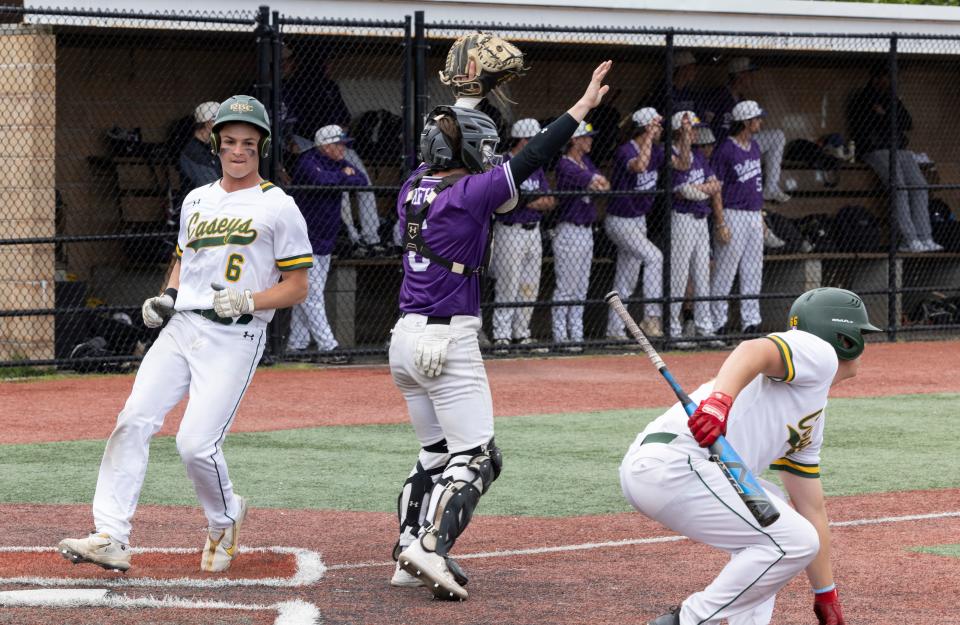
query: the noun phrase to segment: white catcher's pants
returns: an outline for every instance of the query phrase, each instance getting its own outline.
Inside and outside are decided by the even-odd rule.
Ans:
[[[508,225],[497,222],[494,225],[494,245],[491,261],[492,272],[495,277],[495,302],[534,302],[537,298],[540,282],[542,258],[542,245],[539,226],[527,230],[519,225]],[[530,324],[533,308],[496,307],[493,314],[493,339],[523,339],[530,337]]]
[[[709,586],[687,598],[681,606],[680,625],[718,625],[725,617],[733,625],[766,625],[772,612],[776,592],[806,567],[819,551],[819,539],[814,526],[787,504],[776,487],[768,483],[762,483],[782,516],[768,528],[760,528],[716,464],[699,454],[690,454],[672,444],[653,443],[631,448],[620,467],[621,486],[626,499],[639,511],[669,528],[692,539],[727,551],[732,557]]]
[[[288,349],[305,349],[308,345],[312,336],[316,343],[319,351],[328,351],[336,348],[338,344],[331,329],[326,315],[324,291],[330,269],[331,255],[313,255],[314,264],[308,271],[308,295],[304,302],[293,307],[291,314],[291,328],[288,343]]]
[[[623,299],[633,295],[642,265],[643,267],[643,298],[654,299],[662,297],[662,285],[663,253],[647,237],[647,229],[645,216],[628,218],[608,214],[605,220],[605,229],[608,236],[618,249],[613,287]],[[625,325],[621,318],[611,309],[608,313],[607,336],[625,336]],[[644,307],[645,317],[661,317],[660,304],[648,303]]]
[[[117,540],[128,544],[131,527],[148,462],[150,440],[160,429],[167,413],[189,392],[189,400],[176,437],[176,445],[211,528],[230,527],[239,511],[239,503],[234,494],[222,450],[223,441],[242,398],[254,374],[265,345],[265,323],[256,318],[247,325],[222,325],[190,312],[176,312],[146,354],[138,370],[132,391],[117,419],[117,424],[107,443],[100,469],[93,504],[93,515],[97,531],[107,533]]]
[[[556,226],[552,243],[556,284],[553,300],[558,301],[585,300],[588,291],[594,244],[591,226],[578,226],[568,222],[561,222]],[[584,305],[562,305],[553,307],[552,312],[553,338],[556,343],[580,342],[584,339],[583,320]]]
[[[729,296],[735,276],[739,273],[741,295],[758,294],[761,290],[763,265],[763,219],[760,211],[752,211],[728,209],[724,211],[725,221],[731,231],[731,240],[725,245],[717,244],[714,250],[715,265],[711,285],[711,296]],[[759,300],[753,299],[740,299],[741,328],[761,323]],[[724,300],[712,301],[712,320],[718,331],[726,325],[728,318],[728,302]]]
[[[374,193],[367,191],[357,191],[355,192],[343,192],[341,203],[341,217],[351,242],[356,243],[362,239],[364,243],[370,245],[379,244],[379,228],[380,222]],[[362,161],[356,151],[351,148],[347,148],[345,158],[370,180],[371,179]],[[352,193],[356,194],[358,205],[358,210],[361,228],[359,233],[354,222],[350,197]]]
[[[448,451],[452,454],[488,443],[494,434],[492,399],[478,341],[482,320],[472,316],[454,316],[449,325],[426,324],[427,317],[417,314],[408,314],[397,321],[392,331],[389,353],[390,371],[396,385],[404,395],[412,424],[422,448],[446,438]],[[439,376],[427,378],[414,366],[414,359],[418,340],[426,334],[439,334],[451,337],[445,363]]]
[[[671,298],[681,298],[685,296],[688,278],[692,278],[694,299],[709,296],[710,288],[709,259],[710,251],[710,239],[707,218],[697,218],[690,214],[673,212],[671,218]],[[704,334],[711,334],[714,328],[710,312],[710,301],[694,301],[694,319],[696,327]],[[682,327],[681,318],[682,302],[671,303],[670,320],[671,335],[675,337],[682,336]]]

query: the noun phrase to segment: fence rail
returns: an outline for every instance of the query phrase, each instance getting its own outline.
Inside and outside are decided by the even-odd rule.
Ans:
[[[794,33],[435,22],[420,10],[402,20],[340,20],[284,15],[265,6],[254,12],[146,13],[0,6],[0,50],[9,61],[0,71],[0,185],[8,199],[0,211],[0,367],[35,365],[94,371],[133,367],[158,333],[141,326],[140,302],[162,288],[174,248],[182,199],[191,188],[219,178],[219,160],[207,150],[209,106],[235,93],[252,93],[264,102],[272,121],[273,147],[260,172],[294,197],[309,220],[317,210],[339,212],[341,225],[332,237],[325,283],[326,329],[311,322],[304,310],[279,311],[269,328],[271,358],[322,359],[333,344],[349,355],[382,359],[396,312],[402,265],[396,195],[419,160],[419,133],[428,110],[452,98],[437,76],[453,38],[466,31],[494,31],[519,42],[531,70],[480,106],[499,126],[503,152],[515,148],[514,123],[525,118],[545,125],[572,104],[595,63],[612,57],[611,94],[590,116],[591,139],[577,139],[546,168],[540,187],[528,185],[521,191],[519,225],[496,222],[492,267],[483,283],[481,306],[487,351],[519,353],[632,346],[603,304],[603,293],[617,287],[637,319],[657,320],[666,348],[781,330],[792,298],[820,284],[849,288],[863,295],[874,323],[887,329],[886,339],[956,337],[960,328],[960,161],[955,152],[958,129],[945,124],[959,98],[960,35]],[[367,178],[367,186],[319,182],[307,165],[324,151],[317,131],[337,124],[353,138],[344,159]],[[729,153],[730,138],[745,125],[732,118],[735,103],[755,99],[767,115],[747,136],[761,150],[745,164]],[[673,113],[690,110],[704,125],[690,132],[701,156],[690,165],[670,157],[684,136],[673,128]],[[716,230],[722,214],[695,193],[712,173],[725,183],[719,198],[734,239],[725,245]],[[595,167],[611,188],[581,185],[563,171],[566,162]],[[733,193],[740,176],[761,186],[762,212],[753,212]],[[654,107],[664,122],[637,126],[633,113]],[[627,157],[643,152],[643,171],[629,170]],[[589,228],[569,227],[576,212],[589,215]]]

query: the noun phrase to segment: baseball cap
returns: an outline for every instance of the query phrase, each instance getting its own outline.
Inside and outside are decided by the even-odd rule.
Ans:
[[[745,121],[759,117],[765,117],[766,113],[759,105],[756,101],[750,100],[745,100],[736,104],[732,111],[732,119],[735,121]]]
[[[695,129],[692,145],[707,145],[715,143],[716,139],[710,127],[704,124]]]
[[[746,57],[735,57],[729,61],[727,69],[728,74],[733,74],[750,71],[755,71],[760,68],[752,62],[750,58]]]
[[[193,115],[195,123],[199,124],[214,120],[216,118],[220,105],[218,102],[209,101],[199,104],[195,109]]]
[[[698,63],[693,53],[687,50],[681,50],[674,55],[673,64],[674,69],[678,69],[688,65],[694,65]]]
[[[536,119],[528,118],[523,118],[514,123],[511,129],[510,137],[515,139],[532,138],[541,132],[541,125]]]
[[[687,110],[685,111],[679,111],[674,114],[671,119],[671,126],[673,130],[677,130],[681,128],[684,115],[688,116],[693,127],[697,127],[703,125],[702,122],[695,112]]]
[[[584,136],[594,136],[596,133],[593,128],[592,124],[581,121],[578,126],[572,137],[573,138]]]
[[[345,134],[344,130],[338,125],[332,124],[320,128],[316,133],[314,139],[314,143],[318,146],[339,143],[347,143],[353,140]]]
[[[635,125],[639,127],[644,127],[658,119],[662,119],[662,117],[654,107],[645,107],[636,111],[632,114],[631,118]]]

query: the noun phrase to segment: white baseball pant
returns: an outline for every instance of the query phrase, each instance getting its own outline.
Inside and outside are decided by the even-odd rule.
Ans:
[[[552,243],[556,284],[553,299],[557,301],[568,301],[585,300],[588,291],[594,244],[591,225],[579,226],[569,222],[560,222],[555,229]],[[584,337],[583,322],[584,305],[554,305],[552,311],[553,338],[555,343],[582,342]]]
[[[448,451],[452,454],[486,444],[494,435],[492,399],[478,341],[482,320],[472,316],[453,316],[449,325],[427,324],[427,317],[417,314],[406,314],[393,327],[389,351],[390,372],[395,383],[405,398],[412,425],[422,448],[446,438]],[[426,377],[414,364],[418,340],[428,333],[450,336],[445,363],[437,377]]]
[[[339,346],[327,319],[324,293],[331,262],[331,255],[326,255],[313,255],[314,265],[307,271],[308,285],[308,294],[303,303],[294,306],[291,312],[291,326],[288,344],[289,349],[301,350],[307,348],[312,336],[319,351],[329,351]]]
[[[643,293],[645,299],[654,299],[662,297],[662,285],[663,253],[647,237],[646,216],[634,217],[622,217],[608,214],[605,220],[605,229],[608,236],[618,249],[613,288],[619,292],[622,298],[629,298],[634,292],[640,272],[643,265]],[[625,325],[621,318],[611,309],[608,313],[607,335],[611,337],[625,337]],[[645,317],[661,317],[661,306],[656,303],[647,303],[644,307]]]
[[[509,302],[534,302],[537,298],[540,282],[542,258],[542,245],[539,226],[535,224],[533,228],[527,229],[518,224],[508,225],[496,221],[494,225],[494,245],[491,261],[491,268],[496,278],[494,290],[496,303]],[[530,323],[533,311],[533,307],[496,307],[493,314],[493,339],[524,339],[530,337]]]
[[[758,132],[754,137],[760,148],[762,161],[762,170],[765,175],[764,188],[764,194],[774,193],[780,189],[781,170],[786,141],[783,131],[778,129],[769,129]]]
[[[222,449],[223,441],[262,355],[265,344],[265,321],[255,318],[247,325],[223,325],[190,312],[177,312],[168,322],[146,354],[138,370],[131,393],[118,417],[116,426],[107,443],[100,468],[93,504],[93,515],[97,531],[107,533],[117,541],[129,543],[131,520],[135,512],[147,467],[150,440],[160,429],[167,413],[189,392],[189,399],[176,438],[176,446],[211,528],[230,528],[239,512],[239,503],[233,491]]]
[[[729,296],[735,276],[739,274],[740,284],[740,293],[744,295],[760,293],[761,289],[763,265],[763,219],[760,211],[725,209],[725,222],[731,230],[731,239],[726,245],[717,245],[714,249],[714,271],[711,282],[711,296]],[[741,328],[761,324],[759,300],[753,299],[740,299]],[[711,304],[712,320],[717,331],[723,328],[728,321],[728,302],[724,300],[715,300]]]
[[[380,221],[374,193],[367,191],[343,192],[341,203],[341,218],[345,226],[351,242],[356,243],[360,241],[362,236],[363,242],[369,245],[379,244],[379,229]],[[356,151],[348,147],[345,154],[345,159],[353,165],[370,180],[371,179],[362,161]],[[351,197],[352,193],[356,193],[361,230],[358,232],[354,221],[351,203]]]
[[[624,459],[619,470],[623,494],[635,509],[669,528],[694,540],[727,551],[732,557],[709,586],[687,598],[681,606],[680,625],[719,625],[724,618],[733,625],[765,625],[772,613],[776,592],[807,566],[819,551],[819,537],[813,525],[787,504],[777,489],[769,489],[768,494],[782,516],[767,528],[760,528],[717,465],[701,455],[694,455],[672,444],[652,443],[634,448]]]
[[[671,218],[671,298],[683,298],[686,293],[688,278],[692,278],[694,298],[707,297],[710,292],[710,280],[709,263],[710,257],[710,238],[707,218],[696,218],[692,214],[673,212]],[[710,309],[710,301],[694,301],[694,321],[697,328],[704,334],[711,334],[714,329]],[[671,336],[678,337],[682,335],[682,324],[681,320],[682,302],[671,303],[670,320]]]

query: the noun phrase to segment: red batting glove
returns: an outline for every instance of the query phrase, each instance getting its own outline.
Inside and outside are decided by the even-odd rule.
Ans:
[[[725,434],[727,425],[727,418],[733,402],[730,396],[722,392],[714,391],[707,398],[703,400],[688,421],[688,427],[696,440],[701,447],[708,447],[715,442],[718,437]]]
[[[841,605],[839,601],[837,590],[835,588],[829,591],[815,594],[814,611],[818,619],[818,625],[845,625],[845,621],[843,615]]]

